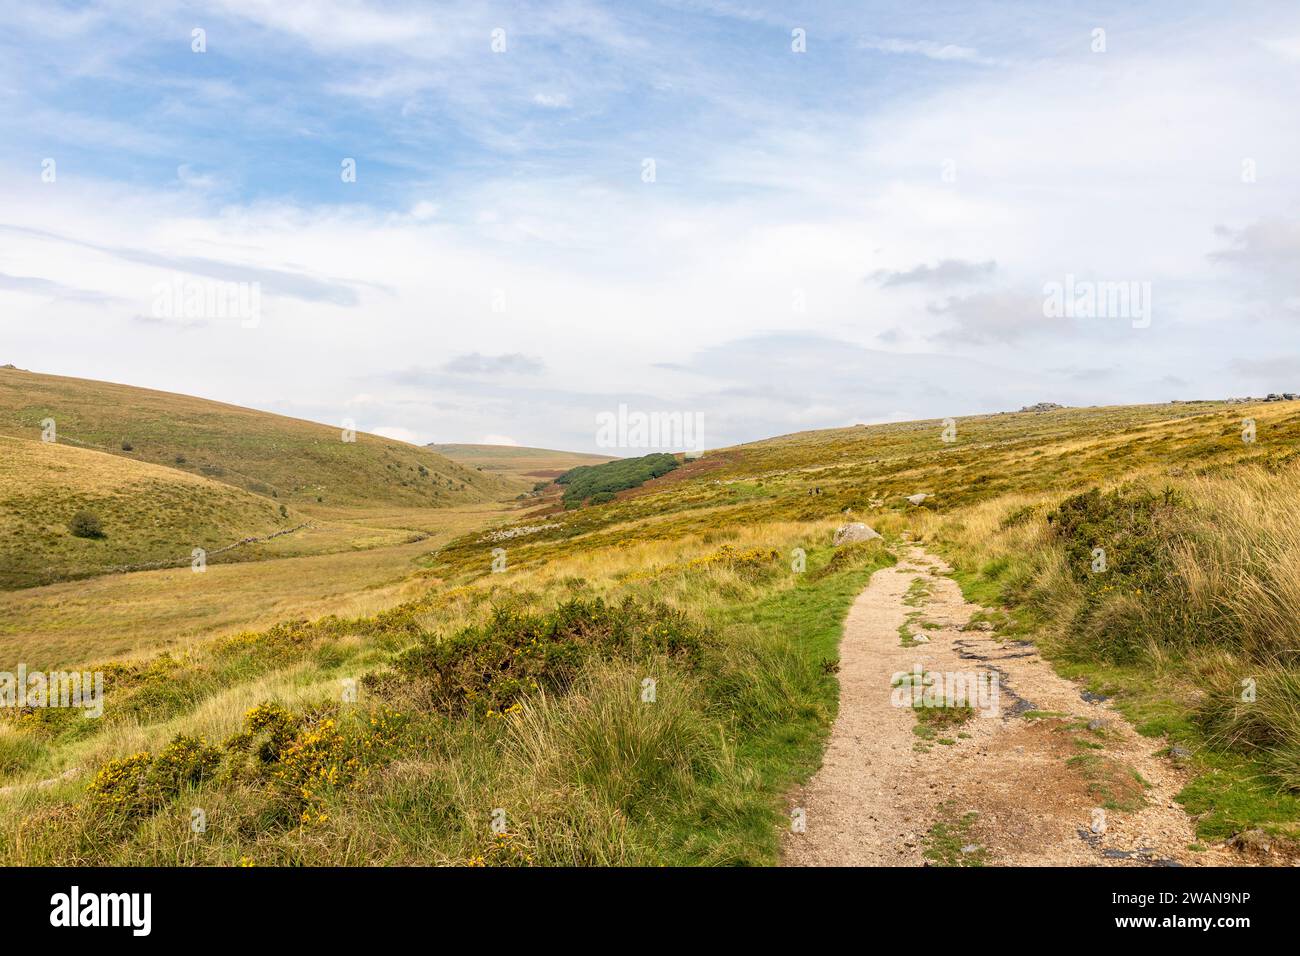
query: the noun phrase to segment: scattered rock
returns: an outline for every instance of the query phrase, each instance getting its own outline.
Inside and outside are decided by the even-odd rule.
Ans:
[[[907,501],[914,505],[919,505],[927,499],[930,495],[923,493],[918,493],[906,497]]]
[[[1169,747],[1169,757],[1176,759],[1185,759],[1189,758],[1193,755],[1191,750],[1184,746],[1175,744]]]
[[[1253,829],[1238,833],[1227,841],[1227,845],[1242,852],[1255,851],[1266,853],[1271,852],[1272,844],[1272,837],[1265,831],[1261,829]]]
[[[984,621],[972,621],[960,626],[959,630],[964,632],[975,631],[993,631],[994,627],[990,622]]]
[[[1019,412],[1043,412],[1062,409],[1066,406],[1051,402],[1040,402],[1036,404],[1022,407]]]
[[[1087,725],[1087,729],[1094,732],[1103,730],[1109,727],[1110,723],[1108,720],[1100,719],[1091,719]]]
[[[880,534],[863,522],[854,522],[840,527],[834,534],[833,544],[836,548],[842,545],[864,542],[880,538]]]

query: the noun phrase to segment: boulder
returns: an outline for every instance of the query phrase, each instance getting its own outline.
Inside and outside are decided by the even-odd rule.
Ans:
[[[931,496],[925,493],[918,493],[906,497],[908,498],[905,499],[914,505],[919,505]]]
[[[880,538],[880,534],[861,521],[842,525],[835,533],[833,543],[836,548],[842,545],[864,542]]]

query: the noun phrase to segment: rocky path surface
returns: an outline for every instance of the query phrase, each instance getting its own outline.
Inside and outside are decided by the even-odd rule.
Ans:
[[[785,865],[1179,865],[1196,866],[1247,863],[1223,846],[1198,847],[1192,821],[1173,799],[1185,783],[1185,774],[1164,751],[1165,742],[1142,737],[1103,701],[1086,699],[1077,685],[1056,675],[1030,642],[1001,640],[988,624],[970,620],[979,607],[965,602],[945,563],[910,545],[897,566],[878,571],[850,609],[840,648],[840,708],[821,768],[805,788],[791,795],[792,827],[784,843]],[[908,677],[918,669],[985,690],[981,711],[934,708],[923,723],[912,708]]]

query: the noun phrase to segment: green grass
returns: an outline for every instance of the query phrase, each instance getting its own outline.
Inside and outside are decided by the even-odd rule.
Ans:
[[[932,865],[950,867],[981,867],[988,862],[988,850],[974,841],[972,831],[979,815],[974,812],[959,814],[951,802],[944,802],[939,809],[939,818],[929,829],[923,842],[923,856]]]
[[[698,623],[708,632],[690,658],[664,654],[644,641],[630,644],[631,658],[540,653],[536,661],[569,668],[558,682],[539,669],[542,693],[497,688],[483,710],[426,706],[419,688],[383,676],[424,673],[423,645],[462,661],[487,660],[485,637],[527,652],[530,634],[546,632],[529,609],[554,606],[556,615],[569,615],[553,587],[515,595],[489,615],[488,593],[454,588],[370,619],[327,619],[216,641],[181,658],[163,657],[111,674],[109,704],[102,721],[73,721],[66,712],[44,711],[23,733],[43,749],[11,758],[11,772],[30,779],[74,763],[99,769],[95,781],[30,792],[15,806],[0,805],[0,860],[29,862],[291,864],[484,860],[490,864],[696,863],[759,864],[777,860],[786,790],[815,771],[836,707],[835,656],[844,615],[872,571],[893,561],[883,546],[854,549],[826,573],[791,575],[782,563],[754,559],[696,562],[678,581],[697,598]],[[272,758],[246,759],[263,744],[240,742],[244,713],[275,686],[280,698],[304,701],[287,707],[289,733]],[[179,786],[135,788],[134,772],[153,780],[178,748],[211,755]],[[212,827],[202,843],[182,839],[175,823],[186,806],[211,807]],[[321,696],[343,676],[370,673],[359,711]],[[460,643],[426,643],[426,622],[481,621]],[[335,785],[281,790],[278,781],[297,779],[301,764],[341,776]],[[507,807],[512,821],[509,846],[496,842],[484,824],[494,806]],[[95,793],[150,793],[123,818]],[[400,730],[372,747],[367,726],[397,713]],[[620,638],[581,623],[583,645],[599,649]],[[139,765],[103,759],[122,750],[122,735],[134,740],[125,750],[150,754]],[[648,704],[637,696],[646,675],[657,678],[657,700]],[[813,569],[831,568],[831,549],[821,546],[809,555]],[[659,641],[658,613],[642,617],[648,638]],[[557,577],[568,594],[590,594],[589,585]]]
[[[1087,784],[1089,792],[1098,805],[1106,809],[1133,812],[1145,805],[1144,791],[1149,786],[1135,770],[1104,754],[1090,752],[1076,755],[1067,759],[1066,763],[1082,775]]]

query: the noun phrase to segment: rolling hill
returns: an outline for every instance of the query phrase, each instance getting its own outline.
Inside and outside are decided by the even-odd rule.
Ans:
[[[453,461],[482,472],[500,475],[514,480],[522,487],[531,488],[539,482],[552,479],[577,466],[599,464],[615,460],[615,456],[608,456],[517,446],[478,444],[435,444],[426,446]]]
[[[1300,483],[1300,403],[1200,403],[1053,410],[823,430],[720,449],[606,501],[558,514],[532,501],[509,525],[473,525],[425,557],[395,605],[217,635],[107,666],[115,681],[100,721],[47,710],[23,726],[0,726],[0,777],[24,796],[0,804],[0,862],[178,865],[431,863],[472,865],[769,864],[780,860],[796,796],[817,770],[844,694],[890,694],[891,680],[840,686],[846,615],[869,586],[892,594],[891,616],[870,615],[888,653],[920,661],[930,647],[974,668],[990,652],[1005,656],[1009,674],[1055,667],[1057,683],[1031,688],[1035,699],[964,731],[882,703],[879,719],[895,721],[900,751],[936,783],[963,779],[953,754],[974,755],[981,734],[1026,745],[1007,760],[1072,799],[1061,838],[1072,853],[1103,855],[1075,833],[1101,803],[1116,833],[1141,832],[1149,776],[1159,774],[1159,813],[1175,815],[1189,837],[1171,850],[1186,861],[1205,850],[1231,860],[1238,835],[1267,834],[1277,863],[1296,859],[1285,843],[1300,834],[1300,707],[1292,626],[1300,614],[1300,540],[1292,514]],[[961,866],[967,837],[942,850],[969,820],[932,815],[919,798],[905,825],[940,858]],[[203,842],[176,837],[196,785],[220,812]],[[882,537],[838,548],[832,538],[845,522],[868,522]],[[945,603],[978,603],[970,627],[928,619]],[[978,858],[1012,852],[991,834],[969,838]],[[504,808],[508,839],[485,824],[490,807]],[[357,679],[360,699],[340,704],[341,679]],[[947,563],[907,566],[921,547]],[[184,761],[193,774],[180,781],[164,772]],[[1239,692],[1243,676],[1260,690],[1246,702]],[[1104,718],[1080,720],[1103,700]],[[1110,562],[1095,574],[1097,547]],[[1031,692],[1015,679],[1006,694]]]
[[[343,441],[340,428],[198,398],[117,384],[0,368],[0,435],[39,441],[44,420],[53,419],[58,442],[201,476],[297,507],[317,505],[354,507],[397,506],[439,507],[499,499],[515,488],[498,476],[458,464],[428,449],[360,432],[353,442]]]
[[[194,547],[213,552],[250,537],[261,538],[296,527],[301,519],[267,498],[198,475],[76,447],[0,436],[0,589],[22,588],[134,567],[189,565]],[[81,510],[94,514],[102,526],[101,536],[79,538],[69,530],[69,522]],[[214,562],[243,556],[233,552],[211,556]]]

